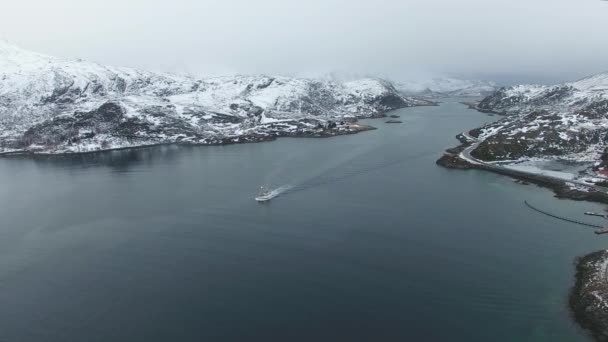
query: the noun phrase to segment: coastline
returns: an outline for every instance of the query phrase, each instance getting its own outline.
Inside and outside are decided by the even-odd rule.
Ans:
[[[574,264],[575,268],[574,285],[571,289],[568,300],[568,305],[574,320],[579,326],[590,333],[595,341],[608,341],[608,250],[604,250],[590,253],[576,258]],[[437,160],[435,164],[451,169],[467,170],[472,169],[483,170],[510,177],[519,181],[551,189],[557,198],[608,204],[608,189],[594,184],[582,184],[578,187],[570,181],[541,174],[516,170],[486,163],[471,156],[470,152],[475,149],[477,142],[465,132],[455,137],[461,142],[459,146],[446,150],[443,156]],[[460,102],[470,108],[486,114],[506,115],[504,113],[482,110],[475,102]]]
[[[569,305],[576,323],[586,330],[590,332],[593,337],[596,341],[608,341],[608,286],[606,265],[608,265],[608,250],[601,250],[576,259],[575,264],[576,269],[575,284],[570,293],[569,300]]]
[[[276,140],[283,137],[304,138],[330,138],[345,135],[349,135],[378,129],[370,125],[361,124],[356,121],[336,128],[324,128],[317,131],[295,132],[277,132],[265,134],[251,134],[239,136],[218,138],[211,138],[202,142],[188,142],[180,141],[158,142],[143,142],[140,144],[99,149],[87,151],[65,151],[51,152],[32,150],[13,150],[5,152],[0,152],[0,158],[5,157],[14,157],[18,156],[25,157],[48,156],[62,156],[69,155],[90,154],[114,151],[149,148],[159,146],[179,145],[192,146],[215,146],[267,142]],[[386,114],[382,114],[365,119],[375,119],[384,118]]]
[[[498,167],[493,167],[483,164],[473,164],[461,158],[457,155],[451,152],[446,151],[444,155],[436,161],[436,164],[451,169],[460,169],[462,170],[475,169],[487,171],[506,176],[522,181],[528,182],[543,187],[551,189],[555,193],[555,197],[565,199],[580,201],[587,201],[608,204],[608,193],[594,190],[584,191],[573,188],[567,185],[568,181],[540,174],[530,173],[506,168]],[[459,147],[448,151],[457,151]]]
[[[599,251],[575,258],[575,266],[574,284],[569,295],[568,305],[575,322],[585,330],[590,332],[595,341],[608,341],[608,271],[606,267],[608,263],[608,251]],[[554,178],[536,174],[532,174],[504,168],[491,168],[482,164],[473,164],[453,154],[447,153],[435,162],[442,167],[465,170],[472,169],[484,170],[507,176],[525,182],[530,183],[553,190],[556,198],[583,201],[587,201],[608,204],[608,194],[604,192],[593,191],[589,192],[575,190],[567,186],[565,182]]]
[[[542,174],[512,169],[491,164],[477,159],[471,155],[471,152],[476,149],[479,143],[469,132],[475,130],[475,128],[470,131],[456,135],[456,138],[461,144],[455,147],[445,150],[443,155],[435,163],[446,168],[459,169],[476,169],[483,170],[507,176],[518,180],[535,184],[539,186],[551,189],[557,198],[569,199],[580,201],[587,201],[608,204],[608,189],[595,184],[587,184],[580,182],[558,178]],[[484,110],[478,107],[479,102],[467,101],[462,101],[461,104],[468,106],[468,108],[482,113],[489,114],[506,115],[506,113]]]
[[[480,108],[479,106],[479,102],[469,101],[462,101],[461,104],[468,106],[469,109],[472,109],[482,113],[489,114],[490,114],[503,115],[501,116],[508,115],[504,112],[501,112],[484,109]]]

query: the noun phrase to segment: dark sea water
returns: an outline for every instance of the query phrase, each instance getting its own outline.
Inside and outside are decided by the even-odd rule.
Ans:
[[[397,110],[404,123],[390,125],[381,120],[369,120],[378,130],[329,139],[283,139],[268,143],[211,147],[163,147],[68,157],[0,159],[0,341],[527,341],[588,341],[589,337],[572,322],[567,306],[567,294],[573,283],[575,257],[608,246],[606,238],[596,237],[591,229],[544,217],[524,207],[524,200],[561,215],[598,222],[581,214],[586,210],[602,211],[601,205],[555,199],[549,190],[516,184],[507,177],[476,171],[448,170],[434,165],[443,149],[456,145],[455,134],[496,118],[474,112],[451,100],[439,106]],[[258,204],[252,199],[258,187],[263,184],[293,187],[268,204]]]

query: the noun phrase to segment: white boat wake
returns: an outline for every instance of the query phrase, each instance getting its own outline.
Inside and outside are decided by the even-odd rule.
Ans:
[[[278,196],[288,190],[292,188],[292,186],[288,185],[284,185],[274,189],[270,190],[262,196],[260,196],[256,197],[256,201],[261,202],[265,202],[270,200]]]
[[[271,195],[273,198],[278,196],[283,193],[292,188],[292,186],[290,185],[284,185],[272,190],[271,191]]]
[[[386,168],[396,166],[405,163],[414,159],[426,157],[433,154],[433,152],[424,151],[410,156],[400,156],[393,158],[379,160],[375,163],[370,163],[369,158],[364,158],[366,154],[347,159],[325,169],[321,173],[295,183],[295,185],[284,185],[272,190],[268,189],[256,197],[257,202],[266,202],[280,195],[290,194],[342,181]],[[377,152],[374,149],[370,154]]]
[[[325,173],[311,178],[296,185],[284,185],[273,190],[269,190],[262,195],[255,198],[259,202],[266,202],[282,194],[289,194],[317,187],[322,186],[341,181],[385,168],[401,164],[412,159],[427,156],[427,152],[406,158],[399,158],[391,160],[387,160],[376,164],[360,166],[352,165],[350,167],[343,165],[339,165],[333,168],[328,169]]]

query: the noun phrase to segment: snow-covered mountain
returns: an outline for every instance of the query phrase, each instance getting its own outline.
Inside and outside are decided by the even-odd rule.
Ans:
[[[602,108],[601,104],[607,100],[608,88],[608,72],[585,78],[574,82],[551,86],[537,85],[520,85],[506,88],[502,88],[490,96],[481,101],[479,105],[480,109],[506,114],[513,113],[520,113],[533,110],[544,109],[562,112],[594,111]]]
[[[494,82],[478,80],[466,80],[451,78],[433,78],[433,79],[422,81],[395,82],[395,87],[404,94],[411,96],[448,97],[477,97],[486,96],[497,90],[497,86]]]
[[[356,118],[381,116],[386,111],[403,107],[432,104],[427,101],[401,96],[389,82],[378,79],[365,79],[343,83],[283,77],[253,76],[240,76],[203,79],[108,66],[81,60],[57,58],[24,50],[9,44],[0,42],[0,151],[35,151],[49,153],[76,152],[174,142],[200,144],[224,143],[267,140],[279,135],[331,135],[347,133],[358,130],[350,123]]]
[[[595,162],[597,168],[603,168],[608,156],[605,152],[608,142],[608,73],[603,73],[574,82],[553,86],[525,85],[503,88],[481,101],[478,105],[479,110],[507,115],[503,119],[472,131],[472,135],[479,137],[483,141],[471,155],[487,161],[508,161],[519,162],[529,160],[566,160],[574,162]]]

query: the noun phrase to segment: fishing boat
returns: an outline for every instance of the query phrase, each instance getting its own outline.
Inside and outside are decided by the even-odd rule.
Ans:
[[[256,201],[260,202],[264,202],[268,201],[273,198],[273,193],[271,190],[264,186],[261,186],[259,191],[256,197],[255,198]]]

